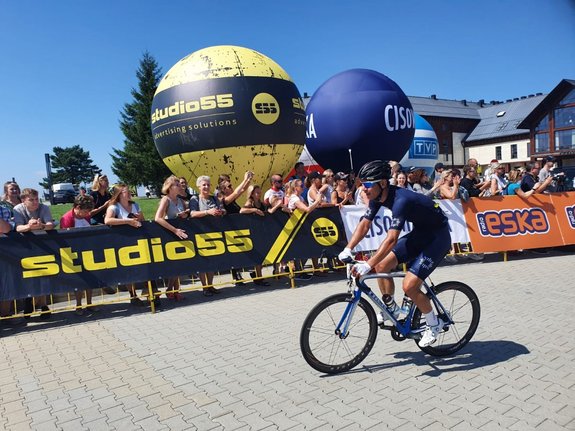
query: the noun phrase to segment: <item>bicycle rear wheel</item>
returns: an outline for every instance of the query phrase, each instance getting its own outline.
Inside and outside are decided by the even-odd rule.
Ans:
[[[453,323],[445,327],[443,331],[438,336],[437,340],[433,345],[426,347],[417,346],[423,351],[434,356],[445,356],[453,354],[460,350],[470,341],[477,329],[480,318],[480,305],[478,297],[472,289],[465,284],[458,282],[447,282],[437,285],[434,289],[436,296],[447,312]],[[418,308],[414,314],[413,321],[416,327],[420,327],[425,326],[425,321]],[[449,320],[445,314],[440,310],[438,310],[438,306],[432,301],[434,312],[445,321]]]
[[[300,335],[300,347],[304,358],[311,367],[321,372],[331,374],[347,371],[357,365],[369,354],[376,340],[378,328],[376,315],[374,309],[364,297],[360,299],[349,323],[349,334],[344,338],[336,333],[336,328],[352,298],[351,294],[337,294],[329,297],[319,303],[310,311],[303,324]]]

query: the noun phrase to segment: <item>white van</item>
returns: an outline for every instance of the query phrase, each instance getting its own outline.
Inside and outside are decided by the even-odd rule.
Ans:
[[[58,183],[52,185],[52,191],[55,192],[62,190],[62,191],[67,190],[72,191],[70,192],[76,193],[76,189],[72,183]]]

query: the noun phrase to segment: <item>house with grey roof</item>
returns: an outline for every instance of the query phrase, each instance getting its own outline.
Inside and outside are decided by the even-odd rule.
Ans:
[[[564,79],[548,94],[537,93],[503,101],[493,100],[487,103],[483,100],[472,102],[465,100],[443,100],[434,95],[430,97],[409,97],[415,112],[424,117],[432,126],[438,137],[440,148],[440,160],[448,165],[463,166],[469,158],[476,158],[480,165],[487,166],[494,158],[510,167],[522,165],[530,161],[543,159],[547,156],[554,156],[560,166],[575,166],[575,80]]]
[[[501,103],[497,103],[477,109],[481,119],[478,124],[463,141],[463,145],[468,158],[476,158],[480,164],[484,165],[495,159],[502,163],[512,166],[523,165],[530,160],[530,130],[517,127],[527,115],[545,98],[544,94],[526,96]]]

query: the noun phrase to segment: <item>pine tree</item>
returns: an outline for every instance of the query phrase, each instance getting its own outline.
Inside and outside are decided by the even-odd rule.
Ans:
[[[114,149],[111,155],[113,160],[112,171],[123,183],[138,186],[148,186],[158,194],[164,181],[171,173],[162,160],[155,146],[151,130],[150,114],[154,95],[161,78],[161,70],[156,61],[149,53],[145,52],[137,70],[138,88],[131,91],[133,102],[125,104],[121,115],[120,128],[125,137],[123,149]]]
[[[90,153],[82,149],[79,145],[66,148],[58,147],[53,148],[53,155],[50,156],[52,171],[51,170],[52,183],[71,183],[77,185],[83,182],[86,183],[90,182],[95,174],[102,171],[95,165],[90,157]],[[43,188],[48,188],[48,179],[43,177],[43,182],[39,183]]]

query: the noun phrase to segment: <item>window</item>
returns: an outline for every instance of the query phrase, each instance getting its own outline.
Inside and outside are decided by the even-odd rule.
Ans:
[[[554,114],[555,128],[575,127],[575,106],[570,107],[555,109]]]
[[[549,117],[550,116],[546,115],[545,116],[539,123],[536,127],[535,130],[536,132],[545,131],[549,129]]]
[[[534,131],[534,147],[533,154],[538,154],[559,151],[566,151],[570,152],[575,150],[575,86],[572,85],[569,92],[563,98],[560,102],[547,112],[548,114],[541,118]]]
[[[495,149],[495,159],[500,160],[502,159],[502,155],[501,146],[496,146]]]
[[[535,152],[537,153],[544,152],[548,152],[549,150],[549,134],[547,133],[539,133],[535,135]]]
[[[568,130],[561,130],[555,132],[555,146],[556,150],[575,149],[575,129],[570,129]]]
[[[516,159],[518,157],[517,152],[517,144],[511,144],[511,159]]]
[[[575,104],[575,89],[572,89],[561,101],[559,104],[560,106],[564,106],[570,104]]]

